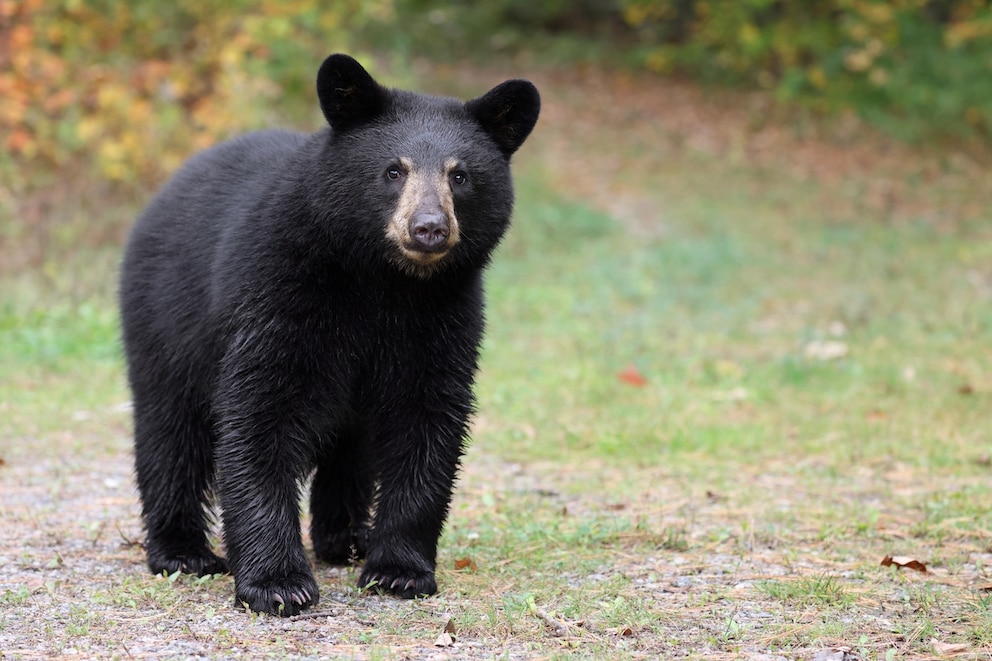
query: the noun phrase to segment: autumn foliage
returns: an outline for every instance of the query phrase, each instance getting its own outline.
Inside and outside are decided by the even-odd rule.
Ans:
[[[641,56],[645,67],[661,72],[684,71],[703,78],[767,88],[790,100],[801,100],[824,110],[853,109],[900,135],[913,138],[937,129],[939,133],[980,134],[987,136],[992,125],[992,88],[986,82],[992,72],[992,6],[985,0],[740,0],[623,0],[625,20],[639,31],[642,43]]]
[[[353,19],[376,3],[336,2],[333,9],[316,12],[311,2],[243,0],[198,0],[117,2],[113,0],[0,0],[0,19],[5,37],[0,43],[0,137],[7,164],[29,163],[33,169],[62,169],[81,163],[105,179],[124,182],[157,182],[176,167],[188,154],[225,136],[262,122],[266,103],[294,84],[302,87],[301,75],[313,68],[305,63],[326,54],[328,40],[339,35],[345,15]]]
[[[592,0],[536,6],[525,0],[445,6],[425,0],[338,0],[327,4],[297,0],[0,0],[0,163],[12,181],[27,162],[33,170],[63,171],[74,163],[109,181],[157,183],[190,153],[223,137],[272,120],[264,114],[283,96],[309,94],[312,63],[332,50],[353,50],[371,39],[385,52],[455,54],[459,47],[484,51],[511,32],[522,36],[511,43],[542,49],[539,33],[581,31],[590,21],[627,25],[626,46],[642,66],[661,72],[686,72],[698,77],[766,87],[787,98],[803,100],[826,109],[850,107],[866,113],[988,134],[992,110],[988,63],[992,55],[992,11],[987,0]]]

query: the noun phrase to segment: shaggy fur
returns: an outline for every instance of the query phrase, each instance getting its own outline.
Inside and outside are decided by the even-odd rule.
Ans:
[[[318,97],[329,127],[310,135],[271,131],[247,135],[194,156],[161,191],[137,221],[127,246],[120,279],[123,334],[134,406],[136,470],[146,529],[147,561],[152,572],[234,573],[236,605],[287,616],[318,603],[318,589],[301,542],[299,498],[311,474],[312,539],[318,559],[337,564],[365,556],[360,582],[406,598],[436,593],[435,555],[474,405],[472,390],[483,329],[482,272],[509,223],[513,198],[508,160],[531,132],[539,111],[538,91],[527,80],[508,81],[469,103],[380,87],[350,56],[330,56],[317,76]],[[212,552],[207,535],[213,491],[220,497],[227,561]]]

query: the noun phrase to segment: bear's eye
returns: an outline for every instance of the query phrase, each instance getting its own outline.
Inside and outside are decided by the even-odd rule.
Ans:
[[[402,175],[402,171],[398,167],[392,166],[386,170],[386,175],[389,179],[394,180],[398,180]]]
[[[456,171],[452,173],[451,178],[452,183],[459,186],[465,184],[468,178],[468,176],[465,172],[461,171]]]

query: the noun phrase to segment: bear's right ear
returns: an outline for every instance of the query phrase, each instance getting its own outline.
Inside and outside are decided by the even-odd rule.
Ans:
[[[357,61],[348,55],[336,54],[326,57],[317,74],[316,85],[319,102],[324,115],[328,122],[335,131],[343,132],[374,119],[385,110],[388,91],[377,83]]]

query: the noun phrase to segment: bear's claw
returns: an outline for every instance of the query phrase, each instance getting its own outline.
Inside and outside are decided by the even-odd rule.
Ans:
[[[206,550],[176,554],[163,553],[148,549],[147,553],[148,565],[153,574],[159,575],[164,572],[171,575],[178,572],[200,576],[229,573],[229,567],[226,559]]]
[[[297,615],[302,611],[316,605],[319,600],[318,588],[312,576],[297,573],[282,578],[265,581],[236,583],[235,607],[242,607],[254,612],[264,612],[274,615],[287,617]]]
[[[360,589],[367,590],[377,590],[381,593],[387,593],[408,599],[432,595],[437,592],[436,580],[433,572],[429,572],[397,568],[389,568],[382,570],[367,570],[363,572],[358,583]]]

